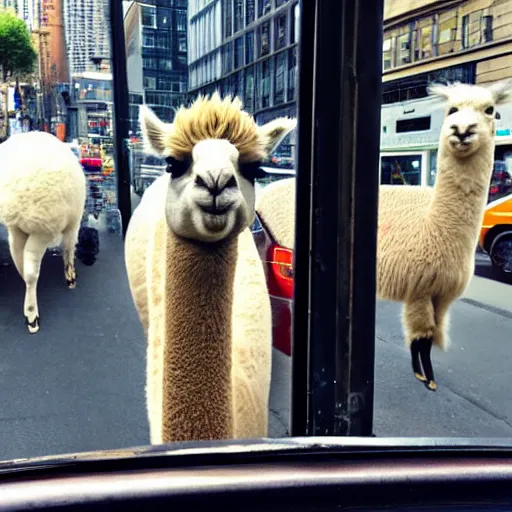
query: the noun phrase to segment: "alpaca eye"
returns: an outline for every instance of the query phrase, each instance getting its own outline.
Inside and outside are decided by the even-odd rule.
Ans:
[[[488,107],[485,111],[486,114],[491,115],[494,113],[494,108],[495,107],[492,106]]]
[[[239,165],[240,174],[246,179],[252,183],[257,179],[260,179],[266,176],[265,171],[261,167],[261,162],[257,161],[255,162],[245,163]]]
[[[448,115],[454,114],[454,113],[458,112],[458,108],[454,107],[451,107],[448,112]]]
[[[190,166],[190,162],[187,160],[179,160],[173,157],[168,157],[165,159],[167,163],[166,172],[171,174],[172,178],[178,178],[184,175],[188,170]]]

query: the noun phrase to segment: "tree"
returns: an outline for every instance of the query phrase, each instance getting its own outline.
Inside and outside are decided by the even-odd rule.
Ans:
[[[23,20],[19,19],[13,11],[9,10],[2,10],[0,13],[0,55],[1,91],[3,99],[4,110],[3,115],[3,137],[7,138],[9,134],[8,103],[8,93],[9,83],[13,80],[18,80],[20,76],[27,75],[33,71],[37,56],[30,34]]]

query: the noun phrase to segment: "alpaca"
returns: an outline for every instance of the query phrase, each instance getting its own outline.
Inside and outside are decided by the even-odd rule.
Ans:
[[[48,133],[36,131],[12,135],[8,140],[0,145],[0,159],[2,166],[0,173],[0,222],[7,227],[10,252],[16,268],[26,285],[24,304],[24,314],[28,330],[31,334],[38,333],[40,326],[40,316],[36,293],[41,263],[47,248],[55,246],[62,242],[65,280],[69,288],[76,287],[76,276],[74,260],[76,244],[85,202],[86,188],[85,177],[80,163],[70,148],[54,136]]]
[[[147,405],[151,444],[177,441],[262,437],[267,436],[271,362],[271,310],[263,267],[249,227],[255,216],[254,181],[258,174],[260,162],[269,155],[296,125],[296,120],[281,118],[259,127],[250,115],[243,111],[240,100],[215,93],[209,98],[200,96],[189,108],[181,107],[176,113],[174,123],[166,124],[145,106],[141,106],[141,125],[145,142],[151,152],[167,159],[168,172],[156,179],[144,194],[128,225],[125,243],[125,257],[131,293],[148,341],[147,354]]]
[[[447,101],[447,110],[440,134],[435,187],[381,185],[379,196],[377,271],[377,294],[379,298],[403,303],[402,323],[406,342],[410,350],[414,375],[430,390],[437,390],[430,354],[433,344],[445,351],[448,345],[447,331],[449,306],[464,292],[474,273],[474,257],[488,192],[494,159],[496,105],[508,100],[512,89],[512,82],[506,81],[487,87],[457,83],[446,85],[434,84],[429,87],[429,93]]]

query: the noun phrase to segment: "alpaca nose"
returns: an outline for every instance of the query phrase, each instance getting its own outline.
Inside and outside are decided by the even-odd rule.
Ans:
[[[454,124],[449,127],[453,130],[453,134],[462,142],[463,142],[472,135],[474,135],[477,125],[478,124],[475,123],[467,125],[459,124]]]
[[[201,188],[205,188],[213,197],[220,195],[225,189],[230,188],[236,188],[237,184],[236,180],[233,174],[225,172],[217,175],[213,175],[209,173],[202,176],[197,174],[195,181],[196,186]]]

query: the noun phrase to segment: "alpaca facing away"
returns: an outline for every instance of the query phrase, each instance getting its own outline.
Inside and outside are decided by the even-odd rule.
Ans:
[[[295,120],[282,118],[258,127],[252,117],[242,110],[239,99],[222,98],[216,93],[210,98],[199,98],[190,108],[179,108],[173,124],[164,124],[147,107],[141,107],[141,124],[146,144],[153,153],[165,157],[168,163],[168,173],[160,177],[147,189],[128,226],[125,244],[125,257],[131,292],[147,337],[147,406],[152,444],[189,440],[265,437],[268,430],[268,407],[271,367],[271,311],[263,267],[249,228],[254,218],[254,180],[258,173],[260,163],[296,125]]]
[[[24,304],[24,314],[28,329],[31,334],[38,332],[41,324],[36,292],[42,259],[48,247],[53,247],[62,243],[65,281],[70,289],[76,287],[75,256],[75,247],[84,209],[86,190],[85,176],[77,158],[68,146],[52,135],[44,132],[27,132],[13,135],[0,146],[0,222],[7,226],[10,252],[17,270],[25,282],[26,288]]]
[[[431,390],[437,390],[430,354],[433,344],[445,350],[448,343],[447,332],[449,307],[465,290],[473,274],[475,254],[493,167],[496,105],[508,100],[512,87],[512,82],[508,81],[486,87],[464,84],[436,85],[430,86],[430,93],[442,97],[447,103],[446,116],[441,130],[438,153],[436,182],[434,187],[400,186],[384,185],[380,187],[379,204],[377,267],[377,293],[380,298],[404,302],[402,319],[406,342],[410,349],[414,375]]]

